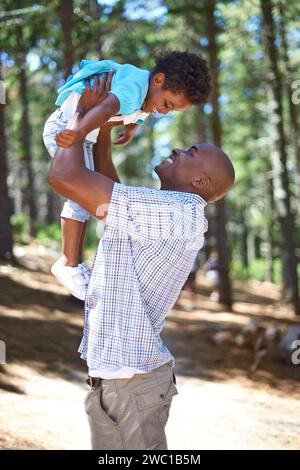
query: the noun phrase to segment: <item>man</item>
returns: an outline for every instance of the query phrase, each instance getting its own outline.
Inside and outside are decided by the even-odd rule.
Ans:
[[[166,315],[171,309],[192,267],[196,254],[203,244],[207,223],[204,213],[204,206],[223,197],[234,183],[234,169],[227,155],[212,144],[195,145],[186,151],[175,149],[170,156],[154,169],[161,180],[161,190],[125,186],[120,183],[111,158],[111,129],[108,125],[100,130],[96,150],[99,163],[98,172],[92,172],[85,167],[81,141],[69,148],[58,148],[49,172],[48,181],[56,192],[74,201],[99,219],[106,218],[105,230],[97,251],[85,303],[84,335],[80,347],[81,357],[88,362],[90,390],[85,403],[90,425],[92,449],[140,449],[167,449],[165,429],[173,396],[178,393],[174,384],[173,358],[160,337]],[[93,94],[88,90],[79,103],[81,110],[77,115],[76,127],[93,103],[87,99]]]

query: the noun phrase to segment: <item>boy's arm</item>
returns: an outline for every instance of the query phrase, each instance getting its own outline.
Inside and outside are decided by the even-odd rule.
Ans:
[[[109,94],[102,103],[94,107],[86,113],[76,127],[72,129],[67,129],[63,131],[57,136],[56,141],[58,146],[63,148],[67,148],[84,139],[89,132],[103,125],[113,116],[118,113],[120,106],[118,98],[114,94]]]
[[[109,94],[101,104],[91,109],[83,118],[80,123],[78,127],[79,132],[83,133],[82,137],[85,137],[88,133],[104,124],[113,116],[118,113],[120,108],[120,104],[118,99],[114,94]]]
[[[112,159],[112,152],[111,131],[112,127],[108,125],[102,126],[98,135],[97,141],[93,148],[94,161],[95,171],[100,173],[106,176],[112,180],[119,183],[120,181],[114,165]]]
[[[48,175],[48,182],[57,193],[75,202],[95,216],[101,219],[105,217],[111,198],[114,182],[109,178],[102,174],[89,170],[85,167],[83,147],[83,139],[69,148],[64,149],[60,148],[55,153]],[[80,125],[84,116],[80,113],[76,113],[73,125],[76,129]]]
[[[138,124],[132,123],[133,124],[128,124],[124,126],[124,128],[120,133],[119,131],[118,136],[113,142],[113,144],[118,145],[122,144],[124,145],[128,143],[132,140],[135,135],[138,128]]]

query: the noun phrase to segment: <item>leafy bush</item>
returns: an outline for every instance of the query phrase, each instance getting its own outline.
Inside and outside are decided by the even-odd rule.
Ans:
[[[249,265],[248,269],[244,266],[240,260],[233,260],[231,267],[231,274],[233,279],[242,281],[251,279],[263,282],[266,276],[266,262],[264,258],[260,258],[255,260]],[[274,281],[277,285],[281,283],[281,261],[278,259],[274,259],[273,264]],[[300,265],[299,267],[299,275],[300,273]]]
[[[50,246],[54,244],[52,243],[57,243],[57,244],[61,242],[61,231],[60,224],[56,222],[46,225],[40,226],[37,231],[36,239],[40,241],[42,245],[46,246]]]
[[[27,242],[28,232],[28,218],[27,214],[23,213],[17,213],[19,214],[14,214],[11,219],[12,227],[13,231],[14,239],[20,243],[25,243]]]

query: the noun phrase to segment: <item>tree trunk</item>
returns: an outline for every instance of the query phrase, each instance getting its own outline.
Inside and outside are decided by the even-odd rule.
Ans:
[[[18,47],[18,52],[16,56],[16,60],[19,71],[19,83],[20,97],[22,113],[20,126],[21,128],[21,145],[22,159],[24,163],[24,167],[26,176],[26,184],[24,197],[29,219],[29,228],[30,236],[34,237],[36,230],[36,217],[37,213],[36,209],[34,185],[34,177],[32,167],[31,144],[31,132],[29,120],[29,113],[27,89],[26,60],[26,54],[24,46],[24,42],[22,29],[19,25],[16,29],[16,36]]]
[[[52,191],[48,191],[47,194],[46,201],[47,199],[46,221],[46,222],[50,224],[51,223],[56,222],[60,219],[60,215],[61,207],[60,209],[61,204],[59,202],[59,196]]]
[[[215,0],[205,0],[205,4],[207,25],[208,50],[209,56],[210,70],[212,78],[212,88],[211,99],[212,111],[211,118],[212,132],[214,143],[221,148],[221,125],[219,113],[219,105],[218,101],[219,95],[219,72],[217,52],[217,28],[215,20]],[[229,250],[228,246],[226,225],[227,221],[226,210],[226,203],[224,198],[216,203],[216,232],[217,248],[219,259],[219,301],[231,311],[232,305],[231,285],[229,275]]]
[[[284,81],[286,86],[286,90],[288,99],[288,107],[290,126],[290,138],[293,145],[294,151],[294,155],[297,181],[296,182],[297,197],[299,198],[300,194],[300,151],[299,130],[299,126],[297,116],[297,111],[296,106],[293,102],[292,97],[292,92],[293,72],[290,65],[290,61],[288,55],[288,45],[286,35],[286,30],[285,7],[284,2],[280,0],[279,4],[280,18],[280,31],[281,43],[282,57],[285,68],[284,73]]]
[[[273,143],[272,160],[274,179],[274,200],[281,232],[282,260],[287,277],[286,278],[287,283],[284,287],[284,296],[289,299],[293,306],[294,314],[300,314],[298,287],[297,264],[295,254],[295,249],[293,233],[294,227],[294,222],[290,204],[290,194],[289,181],[287,169],[287,163],[286,146],[284,133],[283,114],[281,96],[281,79],[278,66],[277,56],[277,52],[275,44],[275,31],[271,0],[260,0],[263,21],[264,35],[268,68],[268,78],[270,98],[272,135]]]
[[[59,9],[60,18],[62,30],[63,50],[64,66],[65,80],[71,74],[74,62],[74,51],[72,39],[72,33],[73,11],[73,0],[62,0]]]
[[[196,140],[197,144],[203,143],[207,141],[206,119],[200,107],[195,107],[194,111],[195,113],[195,122]]]
[[[0,104],[0,260],[13,260],[13,244],[12,229],[10,219],[13,212],[13,206],[8,194],[7,179],[7,145],[5,129],[5,104]],[[2,79],[2,75],[1,52],[0,55],[0,82]]]
[[[241,261],[244,267],[247,269],[249,268],[248,251],[248,229],[247,222],[245,216],[246,207],[241,212],[241,238],[240,242],[241,246]]]
[[[266,251],[265,255],[266,263],[265,276],[265,280],[269,282],[273,282],[274,278],[273,259],[273,223],[274,203],[273,192],[274,194],[273,185],[273,181],[270,176],[267,180],[266,197],[267,201],[266,202],[267,215],[266,230]]]

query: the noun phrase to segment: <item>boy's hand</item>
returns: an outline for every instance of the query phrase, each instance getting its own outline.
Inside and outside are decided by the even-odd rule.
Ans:
[[[122,131],[118,133],[118,137],[113,142],[113,144],[118,145],[124,144],[123,145],[127,144],[132,140],[135,135],[138,125],[136,124],[127,124],[129,125],[125,125],[123,130]]]
[[[58,134],[55,138],[56,142],[59,147],[66,148],[70,147],[81,140],[85,137],[82,133],[81,131],[77,130],[66,129]]]

